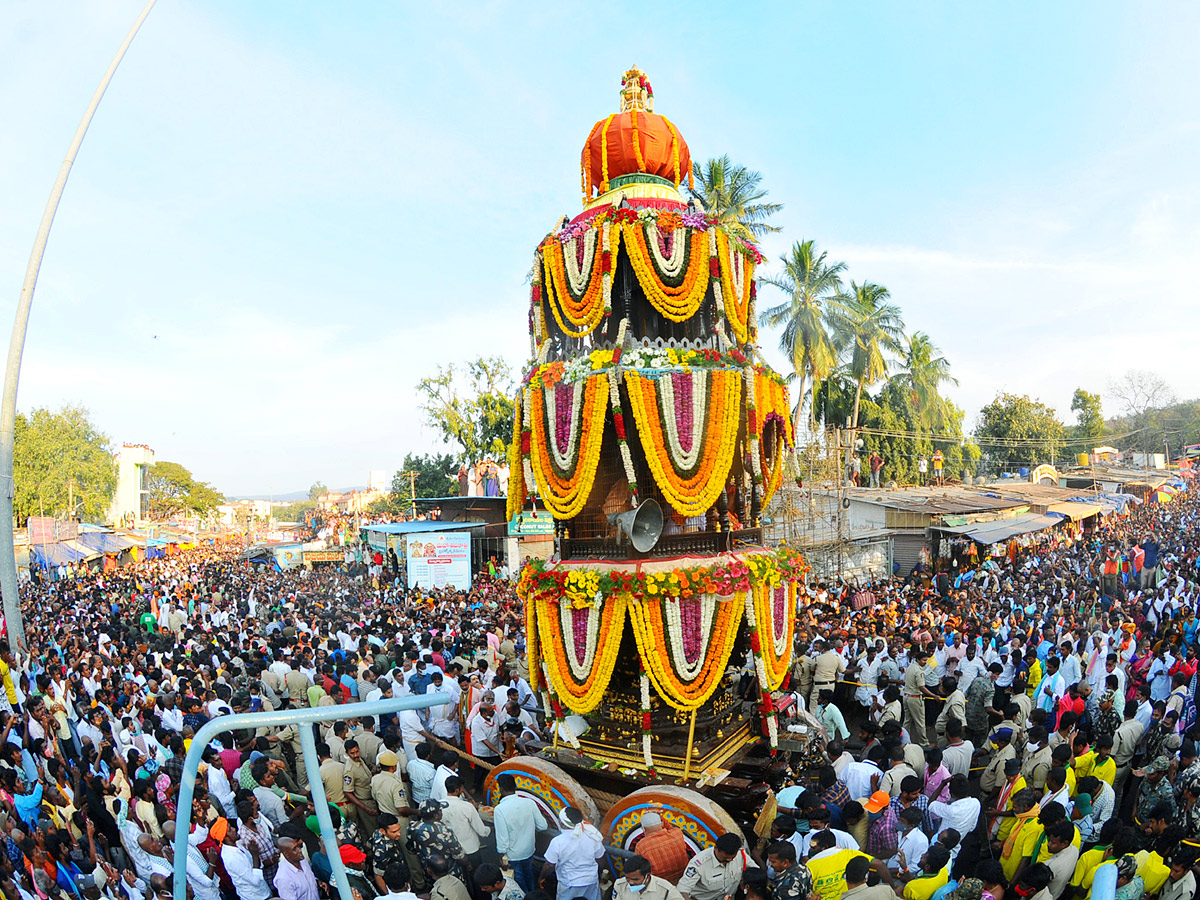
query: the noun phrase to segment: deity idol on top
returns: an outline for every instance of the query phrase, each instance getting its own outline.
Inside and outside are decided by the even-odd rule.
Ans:
[[[763,259],[757,248],[679,192],[684,178],[691,184],[692,155],[673,122],[654,112],[654,93],[644,73],[633,67],[621,79],[620,110],[595,123],[580,154],[584,212],[559,224],[537,247],[531,281],[530,333],[534,359],[519,391],[511,464],[510,517],[527,505],[545,506],[556,520],[559,558],[621,558],[627,555],[609,518],[650,496],[667,506],[662,538],[650,554],[713,553],[760,542],[759,515],[781,480],[784,449],[792,443],[788,395],[782,379],[761,362],[756,345],[754,268]]]

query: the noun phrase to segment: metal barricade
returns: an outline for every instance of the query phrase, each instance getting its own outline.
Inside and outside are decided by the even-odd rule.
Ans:
[[[195,781],[203,750],[216,735],[238,729],[297,725],[304,763],[325,848],[341,900],[353,900],[339,851],[319,770],[315,740],[310,725],[365,716],[382,718],[404,710],[429,708],[453,702],[448,694],[437,692],[363,703],[220,716],[204,724],[195,734],[185,758],[177,803],[176,831],[173,852],[173,900],[186,900],[187,843],[190,830]]]

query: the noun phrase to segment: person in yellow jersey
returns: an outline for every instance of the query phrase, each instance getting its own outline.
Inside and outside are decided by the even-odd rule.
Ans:
[[[864,857],[886,883],[892,883],[891,875],[885,864],[860,851],[838,848],[834,834],[826,828],[814,835],[810,844],[807,867],[812,877],[812,893],[821,900],[839,900],[847,890],[846,867],[850,860]]]
[[[941,843],[933,844],[921,860],[921,874],[905,885],[903,894],[904,900],[930,900],[937,891],[949,883],[950,850]]]
[[[16,665],[9,642],[0,642],[0,683],[4,689],[0,693],[0,708],[10,712],[17,708],[20,701],[12,675],[12,670]]]
[[[1013,825],[1002,845],[1000,857],[1005,876],[1010,882],[1014,880],[1021,864],[1028,856],[1038,835],[1037,818],[1040,811],[1038,807],[1039,792],[1031,788],[1025,788],[1013,796],[1013,808],[1014,818]]]
[[[1100,735],[1095,740],[1089,752],[1076,756],[1073,765],[1077,779],[1092,775],[1107,783],[1110,787],[1114,785],[1116,774],[1116,762],[1112,755],[1113,745],[1113,737],[1109,735]]]
[[[1021,763],[1019,758],[1013,757],[1004,762],[1004,780],[1000,786],[995,806],[989,813],[991,820],[991,837],[996,844],[1002,845],[1011,831],[1015,821],[1015,814],[1013,810],[1013,798],[1026,787],[1026,782],[1020,773]],[[994,852],[999,853],[999,846],[994,846]]]
[[[1070,882],[1072,888],[1085,895],[1090,892],[1096,869],[1103,864],[1131,852],[1134,848],[1135,840],[1132,830],[1123,827],[1117,819],[1110,819],[1101,830],[1097,844],[1089,850],[1081,853]]]

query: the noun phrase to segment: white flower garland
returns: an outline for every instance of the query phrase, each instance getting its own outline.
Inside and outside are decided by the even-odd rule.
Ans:
[[[708,405],[707,372],[703,370],[693,370],[690,374],[692,381],[692,407],[693,419],[691,433],[692,441],[690,450],[684,452],[680,438],[675,410],[674,382],[669,373],[658,380],[659,389],[663,396],[663,406],[666,411],[664,426],[667,448],[676,470],[681,471],[689,470],[695,467],[703,448],[702,438]]]
[[[534,478],[530,457],[531,451],[522,454],[523,472],[527,491],[532,497],[537,495],[537,484]],[[532,441],[531,422],[531,393],[534,388],[528,388],[524,397],[522,405],[523,428],[522,443],[524,439],[524,434],[528,434]],[[545,344],[548,346],[549,340]]]
[[[607,317],[611,313],[612,307],[611,299],[613,276],[611,269],[616,262],[610,255],[610,262],[609,271],[604,272],[602,276],[602,296],[604,307],[604,313]],[[602,226],[601,233],[602,242],[601,247],[603,254],[610,254],[610,233],[611,223],[605,221]]]
[[[743,298],[746,287],[746,277],[745,256],[730,244],[730,279],[732,283],[728,287],[735,299]]]
[[[559,602],[559,610],[565,654],[572,672],[576,680],[582,682],[586,680],[592,669],[597,645],[601,610],[603,601],[602,594],[598,591],[592,606],[588,608],[587,632],[583,660],[577,660],[577,652],[574,636],[574,609],[573,604],[564,600]]]
[[[761,424],[757,419],[755,384],[755,373],[753,367],[749,365],[743,369],[743,375],[746,386],[747,410],[748,425],[750,416],[753,414],[755,418],[755,427],[749,430],[749,449],[751,470],[755,482],[762,482],[762,472],[759,448],[759,431]]]
[[[577,242],[580,236],[573,237],[561,245],[565,271],[569,288],[574,297],[581,297],[586,290],[590,281],[595,259],[597,229],[589,228],[582,233],[583,245],[583,261],[579,263]]]
[[[628,443],[628,436],[629,428],[632,422],[625,422],[626,439],[618,441],[623,465],[628,484],[634,496],[635,505],[638,493],[636,476]],[[621,364],[619,360],[609,371],[610,406],[615,420],[616,415],[621,414],[624,421],[623,413],[620,401],[619,390]],[[623,318],[619,325],[615,349],[623,355],[628,323],[628,318]]]
[[[751,651],[754,659],[756,672],[761,694],[763,700],[770,697],[769,683],[761,651],[761,637],[760,640],[760,651]],[[754,607],[754,587],[745,592],[745,614],[748,627],[752,632],[758,630]],[[767,721],[769,745],[774,751],[778,746],[778,725],[776,716],[773,712],[767,715]]]
[[[559,468],[565,471],[573,471],[577,460],[579,439],[579,425],[582,418],[577,414],[581,409],[583,393],[586,382],[580,381],[571,386],[572,393],[567,447],[565,453],[558,447],[557,427],[556,388],[552,386],[542,388],[544,395],[544,404],[548,441],[553,457]]]
[[[711,279],[716,309],[716,318],[719,326],[719,320],[724,314],[724,303],[721,283],[719,278]],[[710,259],[718,259],[717,240],[715,226],[708,229]],[[723,330],[718,327],[717,332],[720,339]]]
[[[704,593],[698,597],[701,604],[700,625],[700,649],[695,663],[688,663],[683,647],[682,599],[677,597],[664,598],[664,610],[666,614],[666,623],[670,638],[670,654],[675,673],[681,681],[691,682],[701,673],[709,649],[713,621],[717,607],[717,599],[714,594]]]
[[[650,683],[648,675],[643,667],[640,678],[640,689],[641,711],[650,710]],[[652,738],[650,733],[643,730],[642,739],[642,748],[644,761],[648,770],[654,768],[654,762],[652,754],[651,743]]]
[[[672,249],[669,257],[664,257],[660,250],[659,229],[656,222],[646,224],[645,233],[646,240],[656,267],[663,278],[675,279],[682,273],[685,260],[685,249],[687,238],[685,229],[681,227],[672,230]]]

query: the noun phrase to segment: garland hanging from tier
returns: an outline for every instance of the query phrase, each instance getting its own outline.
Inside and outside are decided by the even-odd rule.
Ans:
[[[536,604],[532,602],[525,602],[524,607],[526,622],[526,650],[529,687],[535,692],[539,689],[541,665],[542,661],[540,657],[536,618]]]
[[[689,712],[703,705],[722,683],[742,617],[742,593],[731,596],[704,594],[685,600],[675,595],[629,603],[629,610],[641,659],[656,690],[667,704],[682,712]],[[680,608],[684,603],[695,608],[686,627],[682,622],[683,614]]]
[[[592,489],[599,461],[608,397],[608,378],[602,374],[574,384],[529,385],[524,402],[529,408],[530,437],[528,454],[533,476],[546,507],[556,519],[570,519],[581,511]]]
[[[764,582],[757,584],[751,593],[753,605],[747,607],[748,621],[751,621],[751,649],[756,655],[761,657],[769,691],[778,690],[789,671],[792,655],[792,643],[796,614],[795,582],[773,585]]]
[[[649,777],[656,777],[657,773],[652,754],[652,740],[650,694],[650,681],[644,664],[639,659],[639,676],[642,752]]]
[[[786,384],[776,373],[763,366],[755,366],[755,393],[758,416],[760,439],[764,433],[767,423],[777,419],[782,429],[781,437],[789,448],[794,446],[794,436],[792,427],[790,398]]]
[[[641,221],[627,222],[622,228],[627,253],[638,282],[650,303],[666,318],[675,322],[683,322],[697,313],[708,289],[711,270],[706,232],[700,229],[689,229],[680,224],[672,229],[666,226],[676,224],[661,215],[649,226]],[[669,251],[664,249],[664,244],[669,245]]]
[[[738,438],[741,394],[741,372],[737,370],[710,370],[660,373],[654,378],[632,371],[626,372],[625,378],[631,407],[648,465],[665,499],[682,516],[704,515],[723,491],[732,464]]]
[[[565,594],[560,600],[544,597],[532,601],[536,607],[534,617],[541,649],[541,658],[555,696],[577,714],[586,715],[599,703],[608,687],[616,662],[625,624],[625,599],[622,595],[604,598],[597,593],[590,602],[570,601]],[[573,572],[569,575],[586,577],[595,573]]]
[[[524,469],[522,462],[523,457],[522,448],[522,391],[518,391],[514,401],[513,436],[509,446],[508,455],[509,478],[506,508],[506,518],[509,522],[522,510],[526,495],[526,486],[523,479]]]
[[[605,278],[606,266],[611,270],[614,253],[606,247],[610,239],[610,229],[619,236],[619,231],[606,224],[598,228],[588,228],[562,236],[565,240],[555,236],[548,237],[539,248],[546,273],[541,288],[559,327],[570,337],[583,337],[595,330],[608,310],[605,305],[610,302],[611,290],[604,290],[612,281]]]
[[[763,496],[761,502],[761,508],[765,510],[782,482],[784,454],[781,435],[773,441],[773,455],[768,449],[768,440],[760,440],[760,449],[761,463],[764,473]],[[768,424],[769,428],[774,427]]]
[[[732,328],[737,342],[744,343],[750,339],[752,326],[752,298],[755,290],[753,279],[754,261],[737,246],[731,247],[731,238],[723,231],[713,227],[710,231],[710,243],[718,262],[714,275],[720,279],[717,289],[720,295],[718,299]]]

